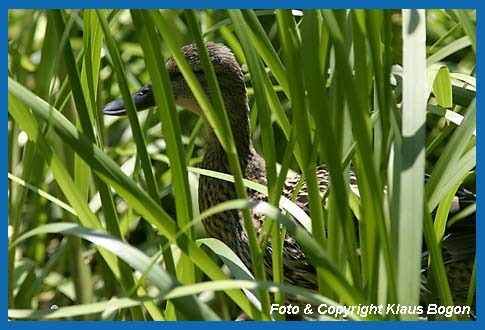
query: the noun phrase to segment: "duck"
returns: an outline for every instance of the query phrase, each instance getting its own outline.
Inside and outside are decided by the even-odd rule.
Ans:
[[[244,74],[232,51],[224,44],[208,41],[205,45],[216,74],[232,131],[242,173],[245,179],[266,185],[267,181],[264,158],[256,152],[251,139],[251,130],[249,116],[250,109]],[[208,236],[218,239],[227,245],[241,259],[248,269],[252,268],[248,237],[244,224],[242,212],[238,210],[231,210],[212,215],[202,220],[203,224]],[[284,282],[314,291],[318,290],[315,267],[305,255],[298,243],[290,234],[286,233],[282,252]],[[199,179],[198,194],[200,213],[220,203],[237,198],[236,191],[233,183],[212,177],[201,175]],[[179,70],[173,56],[166,59],[166,68],[171,81],[174,98],[177,105],[191,111],[204,118],[203,113]],[[201,168],[231,174],[228,158],[215,133],[205,119],[207,130],[205,149]],[[458,234],[446,233],[448,238],[442,248],[453,251],[466,241],[466,256],[460,255],[460,262],[464,259],[468,260],[475,257],[474,242],[475,237],[474,228],[459,228]],[[301,175],[290,175],[286,179],[282,195],[290,200],[296,189],[300,189],[295,202],[304,212],[309,213],[307,188],[305,183],[297,188]],[[181,47],[182,53],[195,73],[207,95],[209,95],[208,86],[200,62],[197,47],[194,43]],[[464,266],[455,267],[457,281],[449,280],[457,293],[453,296],[460,297],[460,301],[466,300],[473,264],[469,262]],[[149,82],[132,95],[137,112],[156,107],[151,85]],[[461,188],[461,195],[457,197],[451,212],[450,217],[475,200],[474,194]],[[107,103],[103,109],[104,115],[121,116],[127,114],[122,98]],[[322,194],[328,189],[329,173],[325,165],[316,167],[320,190]],[[264,262],[267,278],[272,280],[272,251],[269,243],[264,252]],[[252,221],[257,235],[261,233],[264,217],[260,214],[252,211]],[[252,189],[247,189],[248,199],[257,201],[266,200],[266,196]],[[358,183],[352,171],[350,181],[352,191],[358,190]],[[450,260],[457,257],[450,252]]]

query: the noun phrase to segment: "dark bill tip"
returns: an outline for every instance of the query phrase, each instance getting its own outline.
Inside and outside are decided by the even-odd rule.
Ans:
[[[126,114],[126,110],[125,108],[123,99],[118,99],[108,103],[103,109],[103,113],[106,115],[121,116]]]
[[[137,111],[139,111],[154,107],[155,104],[150,84],[144,86],[139,90],[132,95],[133,100]],[[125,105],[123,99],[117,99],[107,104],[103,109],[103,113],[106,115],[121,116],[126,114],[126,110]]]

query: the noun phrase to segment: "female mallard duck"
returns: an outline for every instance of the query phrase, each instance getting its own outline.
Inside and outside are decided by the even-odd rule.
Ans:
[[[206,47],[218,80],[232,130],[244,178],[263,184],[267,184],[264,159],[254,150],[250,136],[249,107],[243,72],[231,51],[222,44],[207,42]],[[247,236],[240,211],[227,211],[206,218],[203,223],[208,235],[222,241],[234,251],[251,270],[251,261]],[[315,269],[306,257],[295,240],[288,233],[285,238],[283,251],[284,277],[286,282],[313,290],[317,289]],[[234,184],[207,176],[199,176],[199,204],[201,212],[222,202],[236,198]],[[170,77],[176,104],[203,116],[202,112],[191,91],[178,69],[174,59],[170,57],[165,64]],[[226,154],[211,127],[207,125],[208,133],[205,152],[202,163],[203,168],[220,172],[231,173]],[[181,50],[208,95],[208,87],[200,63],[196,45],[185,45]],[[148,84],[132,95],[138,111],[156,106],[151,90],[151,84]],[[108,115],[125,115],[124,101],[120,99],[111,102],[104,107],[103,112]],[[299,180],[299,176],[287,178],[283,195],[289,199]],[[466,277],[464,283],[453,287],[463,294],[468,288],[471,270],[468,265],[458,277]],[[317,169],[322,193],[328,188],[328,173],[323,165]],[[296,201],[304,211],[308,211],[306,188],[303,184]],[[265,256],[265,267],[271,279],[271,248],[267,246]],[[263,220],[260,215],[253,213],[253,221],[257,234],[260,230]],[[256,200],[264,199],[263,195],[248,188],[248,198]],[[356,179],[351,177],[351,185],[356,186]]]

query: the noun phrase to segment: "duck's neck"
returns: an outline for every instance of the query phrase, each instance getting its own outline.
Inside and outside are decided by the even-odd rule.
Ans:
[[[248,106],[244,90],[244,99],[225,97],[225,104],[231,127],[232,133],[237,151],[242,172],[244,178],[266,185],[264,160],[255,151],[250,140],[250,127],[248,115]],[[250,268],[251,264],[247,239],[247,234],[242,223],[240,212],[234,210],[216,214],[202,220],[208,235],[219,239],[229,246],[245,263]],[[199,207],[202,212],[220,203],[237,198],[234,183],[202,175],[199,179]],[[209,132],[206,142],[206,149],[202,164],[203,168],[219,172],[232,174],[226,153],[212,129],[208,127]],[[256,198],[254,191],[248,190],[249,197]]]
[[[240,163],[243,168],[248,159],[252,157],[255,151],[252,145],[250,133],[249,110],[245,87],[242,92],[237,90],[225,91],[223,93],[227,113]],[[210,169],[220,171],[229,172],[229,168],[226,153],[212,128],[207,125],[208,131],[208,135],[206,141],[206,150],[204,158],[204,167]]]

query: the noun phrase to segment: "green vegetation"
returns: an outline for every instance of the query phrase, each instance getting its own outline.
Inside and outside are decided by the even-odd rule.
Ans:
[[[270,320],[268,292],[281,305],[287,295],[315,305],[420,305],[423,236],[429,253],[426,287],[434,289],[427,302],[454,305],[440,247],[446,227],[461,220],[460,215],[446,222],[454,194],[460,185],[475,192],[476,143],[475,64],[476,57],[475,10],[386,11],[376,10],[241,11],[191,10],[132,11],[78,10],[53,11],[13,10],[9,12],[8,144],[9,207],[9,319],[71,319],[142,320],[235,319],[242,311],[255,320]],[[245,187],[252,186],[241,177],[232,136],[221,102],[216,98],[212,106],[178,51],[182,45],[210,40],[226,44],[245,68],[250,97],[252,136],[256,148],[266,161],[268,187],[255,186],[268,194],[268,205],[245,200]],[[219,241],[207,237],[199,220],[210,213],[230,209],[249,210],[256,207],[267,216],[266,234],[272,236],[274,283],[266,280],[257,266],[254,279],[234,253]],[[205,133],[202,118],[175,106],[163,61],[172,54],[230,159],[234,177],[197,169],[202,159]],[[280,235],[282,230],[290,231],[316,266],[320,293],[315,293],[282,283]],[[284,178],[291,171],[302,173],[308,185],[310,214],[299,218],[312,233],[299,226],[277,208]],[[198,175],[211,175],[235,181],[240,199],[223,203],[199,215],[197,195]],[[101,106],[116,98],[130,99],[130,93],[152,80],[161,101],[157,110],[135,113],[133,103],[127,105],[127,117],[103,117]],[[319,194],[315,167],[327,163],[333,181],[323,200]],[[357,174],[360,197],[349,189],[349,167]],[[417,319],[418,315],[369,315],[367,319]],[[260,254],[265,239],[250,240],[252,256]],[[466,303],[471,306],[476,291],[473,279]],[[355,236],[353,216],[359,221],[359,237]],[[432,175],[424,184],[424,172]]]

